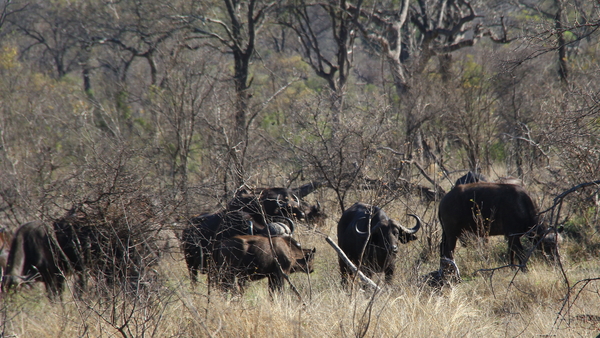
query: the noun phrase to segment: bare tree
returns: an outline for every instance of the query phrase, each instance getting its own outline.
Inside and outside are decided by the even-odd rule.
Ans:
[[[52,70],[57,78],[61,78],[78,67],[82,59],[82,43],[85,39],[86,33],[80,25],[79,8],[58,4],[53,4],[41,1],[32,3],[13,15],[5,17],[17,31],[25,37],[22,53],[29,58],[36,60],[43,69]]]
[[[352,65],[352,58],[355,36],[353,26],[355,19],[348,9],[350,5],[347,1],[343,0],[339,2],[315,3],[302,0],[287,7],[288,16],[282,16],[280,23],[285,26],[291,28],[300,41],[299,52],[314,71],[316,75],[326,80],[331,92],[331,104],[334,114],[333,118],[334,128],[339,124],[340,116],[343,110],[344,94]]]
[[[388,62],[396,91],[401,103],[410,106],[409,100],[410,80],[413,75],[422,73],[432,57],[438,55],[440,62],[439,71],[442,75],[442,79],[449,79],[451,53],[468,46],[473,46],[483,33],[479,26],[475,25],[478,16],[470,3],[465,1],[447,1],[419,1],[413,5],[408,1],[386,2],[382,6],[370,7],[350,6],[349,10],[356,16],[355,23],[367,41],[369,41],[374,51],[379,51]],[[404,117],[405,156],[409,159],[413,156],[414,147],[420,150],[422,142],[418,130],[429,117],[415,115],[413,109],[407,108],[402,110]]]
[[[208,11],[194,14],[194,18],[200,18],[192,27],[196,39],[207,39],[218,42],[215,48],[223,47],[223,54],[232,54],[234,64],[232,77],[235,93],[234,129],[231,134],[233,143],[229,153],[232,165],[235,167],[233,180],[239,187],[243,182],[245,156],[249,140],[248,130],[252,121],[250,107],[251,94],[250,89],[252,82],[250,75],[250,64],[256,50],[256,44],[258,36],[267,16],[276,5],[276,1],[269,1],[253,0],[249,1],[229,0],[224,0],[220,2],[215,2],[210,5],[221,5],[225,15],[221,16],[213,15]]]

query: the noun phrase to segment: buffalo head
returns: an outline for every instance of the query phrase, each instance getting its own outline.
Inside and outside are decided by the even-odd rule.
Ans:
[[[380,235],[373,236],[373,240],[376,241],[383,240],[383,245],[387,250],[395,253],[399,250],[397,245],[398,241],[404,244],[417,239],[416,234],[420,228],[422,223],[419,217],[413,214],[408,215],[415,218],[417,223],[413,228],[407,228],[403,226],[395,220],[391,219],[381,219],[376,225],[371,227],[370,232],[372,235],[379,231]],[[360,237],[366,238],[370,235],[368,231],[361,231],[358,226],[359,222],[358,221],[354,224],[356,233]]]

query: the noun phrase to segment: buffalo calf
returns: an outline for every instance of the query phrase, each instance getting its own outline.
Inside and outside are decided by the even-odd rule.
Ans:
[[[235,289],[235,281],[236,277],[240,293],[243,293],[246,281],[253,281],[268,278],[270,292],[281,291],[283,287],[285,275],[298,271],[309,273],[313,272],[313,262],[315,249],[302,249],[300,245],[296,240],[289,236],[271,237],[256,235],[246,235],[244,236],[236,236],[225,240],[220,244],[217,257],[218,263],[217,272],[221,287],[225,290]]]
[[[195,217],[190,220],[190,226],[183,230],[181,240],[182,244],[182,248],[190,276],[193,284],[197,282],[197,273],[207,274],[214,266],[213,251],[220,241],[237,235],[252,234],[254,225],[251,217],[247,214],[241,211],[223,211],[218,213],[200,215]]]

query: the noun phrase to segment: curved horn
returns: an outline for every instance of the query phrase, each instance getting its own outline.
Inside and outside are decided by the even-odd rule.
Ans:
[[[295,227],[294,223],[290,218],[286,217],[282,217],[284,220],[288,222],[291,234],[293,234],[294,233]]]
[[[353,219],[350,225],[354,224],[353,225],[354,229],[357,234],[362,237],[363,235],[364,237],[368,236],[368,232],[364,232],[359,230],[358,227],[358,221],[355,219]]]
[[[369,235],[369,232],[364,231],[360,231],[358,228],[358,220],[353,220],[355,232],[360,236],[361,236],[365,237]],[[382,223],[380,222],[371,228],[370,232],[371,234],[375,232],[378,228],[382,226]]]
[[[253,222],[251,221],[246,222],[248,223],[248,234],[250,235],[254,235],[254,231]]]
[[[408,234],[413,234],[417,232],[420,228],[422,224],[422,222],[420,218],[417,215],[413,214],[409,214],[409,216],[411,216],[415,218],[417,222],[417,224],[411,229],[405,227],[400,224],[398,224],[401,230]]]

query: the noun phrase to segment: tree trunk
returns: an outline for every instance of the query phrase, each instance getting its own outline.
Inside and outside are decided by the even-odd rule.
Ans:
[[[566,55],[566,49],[564,36],[563,31],[562,17],[562,13],[563,7],[562,0],[554,0],[557,7],[557,12],[555,18],[555,25],[557,37],[558,59],[558,73],[560,80],[563,85],[568,85],[568,73]]]

